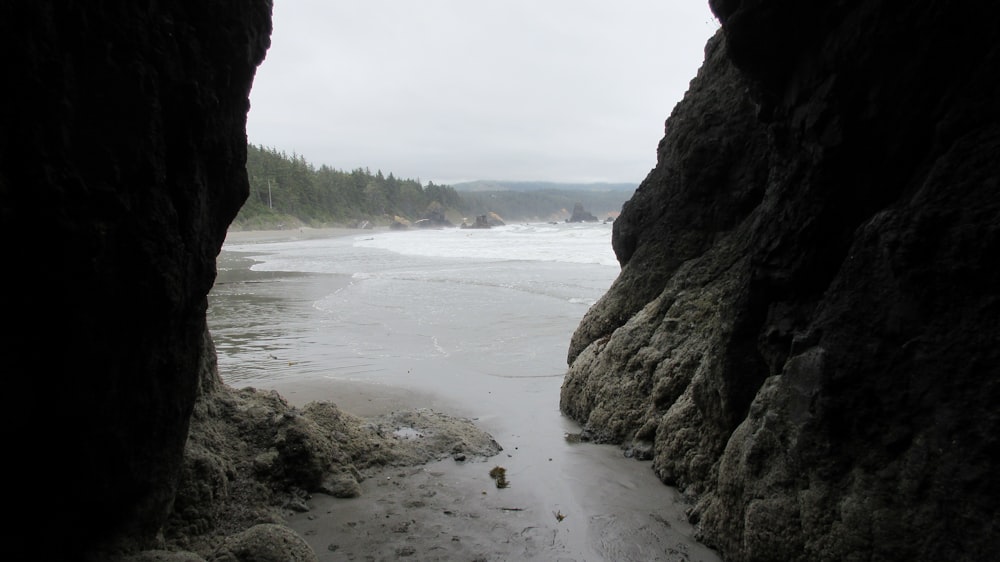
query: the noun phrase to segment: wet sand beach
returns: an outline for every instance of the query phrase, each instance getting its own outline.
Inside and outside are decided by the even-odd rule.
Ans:
[[[448,458],[422,466],[388,468],[364,473],[361,497],[342,499],[315,493],[308,502],[309,512],[290,514],[287,523],[306,538],[321,560],[587,560],[591,561],[720,560],[714,552],[692,539],[693,531],[684,514],[689,506],[675,490],[658,482],[649,463],[626,458],[620,448],[566,439],[580,432],[581,427],[561,414],[558,405],[564,359],[524,357],[510,367],[483,368],[490,376],[469,376],[470,366],[457,355],[424,363],[413,362],[413,383],[406,373],[367,380],[346,380],[323,375],[320,368],[304,374],[252,381],[253,387],[274,389],[295,406],[314,401],[332,401],[345,411],[363,417],[422,408],[474,420],[477,426],[491,434],[504,450],[492,458]],[[231,232],[226,242],[241,244],[361,235],[367,231],[344,229],[297,229],[288,231]],[[418,369],[433,369],[435,387],[421,387]],[[503,467],[508,486],[500,488],[490,473],[495,467]],[[526,373],[523,366],[537,359],[543,373]]]
[[[685,521],[684,511],[688,506],[676,492],[657,481],[647,463],[624,458],[618,447],[569,442],[565,436],[580,431],[578,426],[538,400],[535,413],[503,420],[472,418],[505,448],[492,458],[458,460],[451,458],[416,467],[390,468],[366,474],[360,498],[340,499],[316,493],[308,503],[311,511],[289,516],[289,525],[306,538],[321,560],[396,560],[407,557],[417,560],[587,560],[592,561],[719,560],[715,554],[690,538],[694,529]],[[428,406],[428,396],[383,386],[330,381],[276,385],[275,389],[295,405],[315,400],[331,400],[346,411],[366,417]],[[468,418],[470,407],[438,400],[432,409]],[[489,472],[497,466],[504,467],[508,486],[499,489]],[[470,399],[489,390],[469,389]]]

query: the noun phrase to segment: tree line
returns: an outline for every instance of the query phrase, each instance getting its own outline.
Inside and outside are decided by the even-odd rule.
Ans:
[[[251,193],[234,221],[235,226],[245,229],[264,229],[284,226],[357,226],[366,221],[373,225],[388,225],[398,216],[413,221],[433,216],[442,217],[455,224],[493,211],[506,221],[549,221],[566,219],[576,202],[603,218],[605,213],[616,213],[631,194],[620,190],[612,191],[541,189],[534,191],[514,191],[508,190],[460,192],[448,185],[422,184],[419,179],[402,179],[378,170],[374,174],[366,167],[347,172],[324,165],[317,168],[300,155],[287,153],[261,145],[248,144],[246,169]]]
[[[248,144],[246,169],[250,185],[250,194],[233,223],[244,228],[264,228],[282,225],[306,224],[316,226],[354,226],[364,221],[385,225],[396,215],[413,221],[435,211],[451,217],[462,215],[462,199],[452,187],[430,183],[424,187],[418,179],[400,179],[389,173],[386,177],[380,169],[373,174],[368,168],[360,168],[347,172],[324,165],[317,168],[300,155],[286,153],[273,148]]]

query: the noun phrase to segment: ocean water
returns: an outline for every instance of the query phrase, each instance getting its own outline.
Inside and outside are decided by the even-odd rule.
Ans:
[[[606,291],[620,270],[610,245],[611,225],[602,223],[542,223],[478,229],[439,229],[404,231],[358,231],[358,235],[271,243],[226,244],[219,259],[219,278],[209,297],[208,321],[216,344],[222,378],[232,386],[269,385],[284,380],[316,377],[387,384],[446,394],[456,385],[473,377],[562,377],[570,337],[587,309]]]

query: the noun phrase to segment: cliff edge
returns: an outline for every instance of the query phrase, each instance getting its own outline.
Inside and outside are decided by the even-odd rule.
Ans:
[[[619,443],[637,458],[650,459],[659,478],[683,490],[693,503],[689,517],[700,525],[700,538],[731,560],[983,560],[1000,548],[1000,527],[995,510],[1000,487],[993,475],[1000,467],[1000,329],[1000,161],[998,9],[988,4],[857,2],[746,2],[720,0],[710,3],[723,26],[707,45],[705,63],[666,123],[657,163],[614,223],[613,245],[623,271],[605,296],[588,312],[572,339],[560,407],[600,441]]]

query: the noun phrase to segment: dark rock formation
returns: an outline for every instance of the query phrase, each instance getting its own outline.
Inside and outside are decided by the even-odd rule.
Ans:
[[[362,421],[340,413],[333,404],[319,403],[295,410],[276,394],[227,388],[219,379],[214,348],[206,326],[207,295],[216,277],[215,261],[231,221],[248,195],[245,125],[253,76],[269,45],[271,0],[156,3],[133,1],[80,3],[39,1],[2,4],[0,25],[9,81],[0,92],[0,235],[6,242],[7,331],[2,345],[7,386],[3,439],[8,455],[6,478],[16,493],[5,552],[10,559],[119,560],[316,560],[308,544],[281,524],[280,509],[302,507],[297,495],[317,490],[350,496],[366,466],[420,463],[460,451],[470,455],[494,455],[500,446],[468,422],[417,412],[378,422]],[[387,436],[380,425],[433,428],[435,438],[407,444]]]
[[[569,223],[586,222],[594,222],[599,221],[597,217],[588,211],[586,211],[581,203],[576,203],[570,217],[565,221]]]
[[[5,3],[0,13],[0,28],[9,79],[0,93],[0,235],[8,243],[5,289],[11,301],[3,347],[8,388],[2,441],[18,461],[8,463],[8,482],[22,493],[8,555],[25,548],[35,560],[43,547],[47,558],[88,559],[149,546],[167,521],[183,469],[182,457],[202,372],[215,357],[206,330],[206,296],[215,279],[215,260],[231,221],[247,196],[245,126],[251,82],[269,44],[271,1],[215,1],[191,3],[105,2],[98,4],[48,1]]]
[[[445,209],[443,205],[437,201],[433,201],[426,209],[420,220],[417,221],[416,226],[424,228],[434,228],[453,227],[454,225],[445,214]]]
[[[199,379],[199,365],[205,360],[206,296],[215,279],[215,262],[228,226],[247,196],[245,126],[251,82],[270,42],[269,0],[165,3],[123,1],[80,3],[41,1],[4,3],[0,16],[6,79],[0,98],[0,237],[7,242],[5,292],[12,304],[6,315],[8,328],[3,343],[8,402],[3,427],[5,448],[19,457],[8,465],[8,481],[31,498],[19,505],[19,545],[44,545],[53,556],[88,553],[126,537],[139,544],[154,536],[166,518],[172,500]]]
[[[470,224],[464,221],[461,223],[460,228],[488,229],[490,226],[486,215],[478,215],[476,218],[474,223]]]
[[[707,44],[705,65],[667,121],[657,164],[614,223],[613,245],[623,270],[607,294],[587,314],[572,340],[560,406],[598,439],[638,451],[652,450],[653,469],[667,483],[679,486],[692,500],[691,518],[700,524],[701,538],[731,560],[980,560],[992,557],[1000,546],[998,518],[1000,451],[1000,216],[1000,50],[997,6],[988,3],[752,2],[712,1],[724,28]]]
[[[490,212],[486,214],[476,216],[475,222],[471,224],[467,223],[464,219],[459,228],[487,229],[496,226],[503,226],[506,224],[500,216],[493,212]]]

